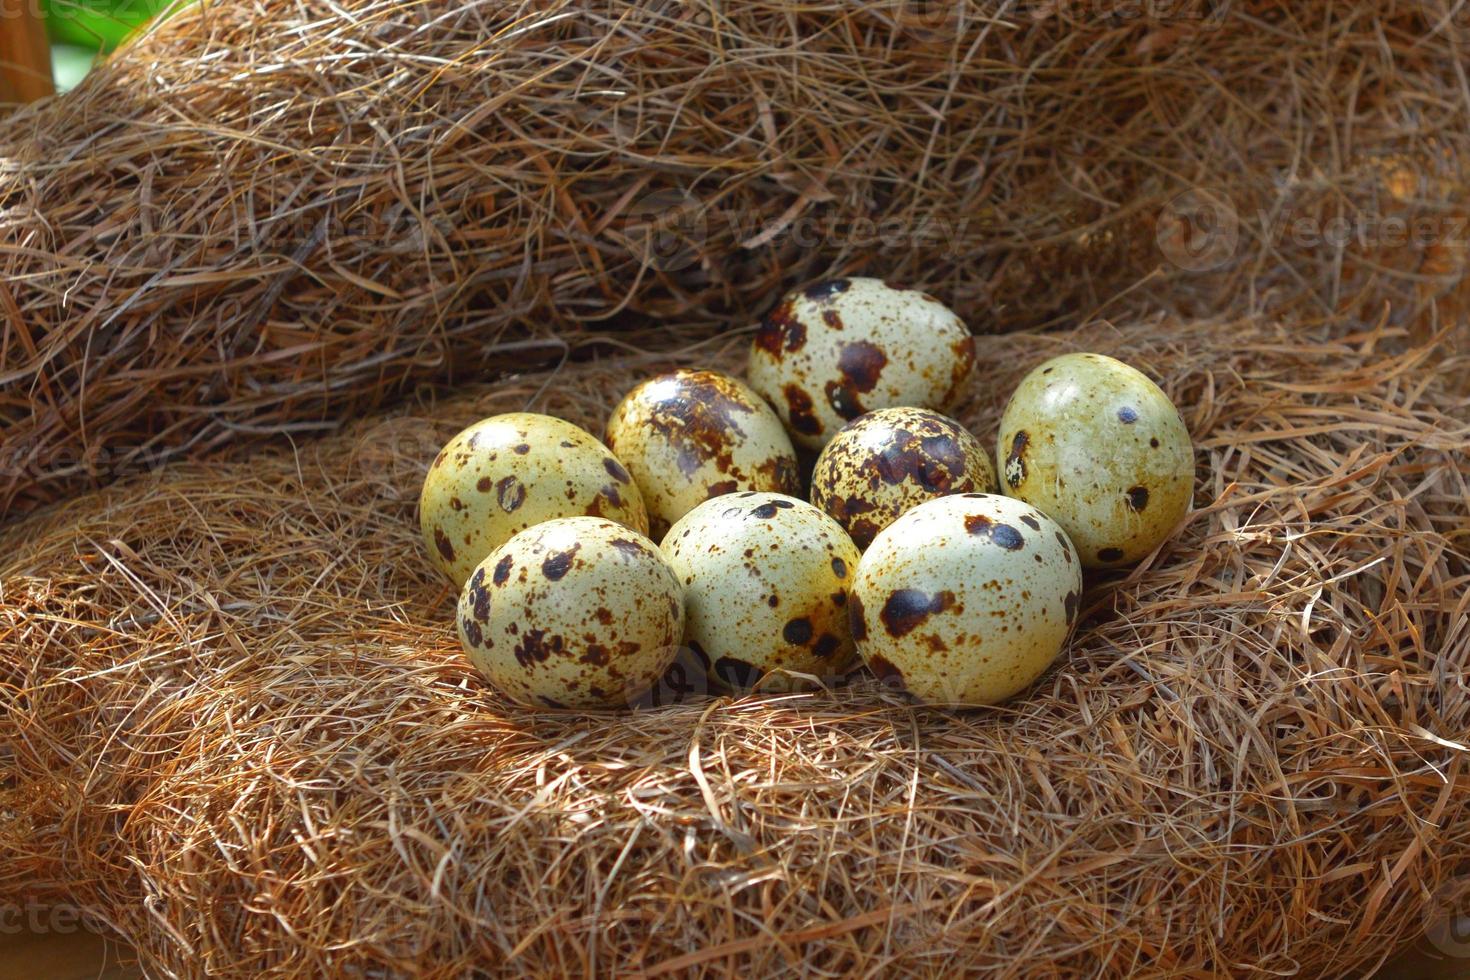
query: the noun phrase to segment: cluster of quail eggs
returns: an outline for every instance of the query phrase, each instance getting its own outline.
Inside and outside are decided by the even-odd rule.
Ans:
[[[431,560],[460,588],[456,629],[471,663],[497,688],[520,703],[556,709],[644,703],[662,689],[768,689],[842,678],[860,665],[926,703],[995,704],[1027,688],[1058,656],[1079,615],[1084,570],[1136,563],[1157,548],[1186,515],[1193,493],[1193,449],[1178,410],[1144,373],[1092,352],[1062,355],[1037,366],[1017,387],[1001,419],[995,456],[949,412],[966,392],[975,366],[973,338],[961,319],[932,296],[869,278],[827,280],[790,293],[762,322],[751,348],[747,383],[711,371],[677,370],[634,386],[613,410],[602,440],[564,420],[518,412],[482,420],[452,438],[431,465],[420,498],[420,523]],[[805,500],[798,449],[816,453]]]

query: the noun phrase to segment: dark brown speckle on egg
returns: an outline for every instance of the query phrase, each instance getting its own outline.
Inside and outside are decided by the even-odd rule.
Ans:
[[[880,655],[872,655],[866,658],[867,665],[879,682],[886,686],[900,690],[905,688],[904,676],[901,670],[890,661]]]
[[[603,461],[603,465],[608,474],[614,479],[622,483],[627,483],[631,482],[631,477],[621,463],[611,457],[605,457]]]
[[[795,645],[805,645],[811,641],[813,633],[811,621],[803,616],[789,620],[783,630],[782,639],[787,643]]]
[[[880,618],[889,634],[896,637],[903,636],[919,626],[931,615],[943,612],[951,608],[955,602],[955,593],[946,589],[931,595],[914,589],[898,589],[890,594],[880,614]]]
[[[494,585],[499,586],[504,585],[508,579],[513,565],[513,558],[509,555],[505,555],[498,560],[494,569],[492,580]]]
[[[791,302],[786,300],[776,306],[763,320],[756,335],[755,346],[778,359],[785,353],[792,353],[800,350],[804,346],[806,339],[806,326],[794,316]]]
[[[551,581],[560,581],[572,567],[577,551],[580,550],[580,545],[575,545],[570,549],[550,555],[542,561],[542,571],[544,576]]]
[[[863,604],[859,596],[855,593],[849,593],[848,608],[850,630],[855,640],[861,642],[867,638],[867,625],[865,619],[865,612]]]
[[[497,482],[496,487],[498,504],[505,513],[513,513],[524,503],[526,495],[526,488],[514,475],[508,475]]]
[[[1005,462],[1005,477],[1008,484],[1013,488],[1018,488],[1025,482],[1027,475],[1026,452],[1030,442],[1030,436],[1025,430],[1015,432],[1012,438],[1009,450]]]
[[[809,285],[803,290],[803,294],[809,299],[817,301],[825,301],[849,289],[851,284],[850,280],[843,278],[838,278],[819,282]]]
[[[796,432],[808,435],[815,435],[821,432],[821,424],[813,413],[814,402],[810,395],[797,385],[789,384],[784,387],[783,392],[787,407],[789,424]]]
[[[722,657],[714,662],[714,671],[717,677],[725,683],[737,689],[751,688],[761,678],[762,673],[758,668],[746,661],[733,657]]]
[[[465,636],[471,643],[477,646],[482,646],[484,642],[483,632],[479,624],[473,618],[466,618],[461,621]]]

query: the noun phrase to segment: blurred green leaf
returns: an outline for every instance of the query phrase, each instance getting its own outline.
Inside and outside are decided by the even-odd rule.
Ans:
[[[136,30],[161,13],[170,13],[181,5],[171,0],[42,0],[48,32],[53,42],[65,43],[106,53],[114,49]]]

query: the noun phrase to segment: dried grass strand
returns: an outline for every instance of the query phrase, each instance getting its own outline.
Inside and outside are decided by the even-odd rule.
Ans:
[[[424,403],[242,462],[190,462],[70,502],[0,532],[0,749],[8,765],[0,799],[0,895],[48,895],[96,910],[162,975],[675,973],[946,976],[983,968],[1005,976],[1361,973],[1417,934],[1470,851],[1465,743],[1470,739],[1470,416],[1455,344],[1416,345],[1401,326],[1314,337],[1264,321],[1160,321],[994,338],[963,418],[982,435],[993,432],[1005,392],[1037,361],[1065,349],[1099,349],[1147,367],[1182,408],[1199,449],[1197,508],[1170,542],[1135,570],[1090,582],[1081,627],[1064,660],[1024,697],[994,711],[948,712],[914,706],[868,682],[830,691],[697,702],[626,714],[531,713],[503,702],[468,670],[448,626],[453,597],[426,560],[412,519],[416,484],[442,438],[478,415],[533,405],[594,427],[633,379],[674,364],[739,365],[744,338],[717,338],[676,354],[648,352],[520,376],[441,403]]]
[[[1345,317],[1432,332],[1464,313],[1470,103],[1460,71],[1465,28],[1438,0],[1390,0],[1346,8],[1310,0],[1164,4],[1166,15],[1059,3],[751,0],[727,7],[627,1],[264,0],[250,4],[198,4],[110,59],[73,92],[7,117],[0,131],[0,516],[14,516],[171,459],[237,455],[260,443],[321,432],[408,395],[422,382],[461,383],[590,355],[609,334],[649,347],[749,324],[787,287],[833,272],[882,274],[933,290],[985,334],[1150,312],[1277,313],[1303,323]],[[1197,273],[1168,260],[1170,202],[1198,185],[1239,215],[1241,245],[1217,267]],[[1428,221],[1433,234],[1388,240],[1386,221]],[[1374,230],[1332,239],[1333,222],[1362,219]],[[649,241],[664,241],[681,261],[651,264]],[[1329,238],[1310,242],[1292,232],[1299,219]]]

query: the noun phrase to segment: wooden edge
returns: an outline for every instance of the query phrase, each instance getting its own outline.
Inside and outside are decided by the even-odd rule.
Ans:
[[[54,94],[50,47],[38,0],[0,0],[0,84],[0,100],[8,102],[28,102]]]

